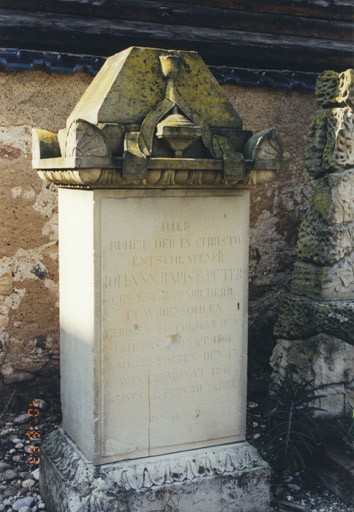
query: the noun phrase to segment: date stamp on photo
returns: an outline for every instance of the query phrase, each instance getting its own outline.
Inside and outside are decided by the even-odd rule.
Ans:
[[[40,447],[33,443],[28,446],[28,452],[29,456],[27,460],[32,465],[38,465],[40,461]],[[37,399],[35,399],[29,404],[27,413],[34,418],[39,417],[40,413],[40,401]],[[26,435],[29,440],[32,441],[40,440],[41,438],[38,426],[34,425],[29,427],[29,429]]]

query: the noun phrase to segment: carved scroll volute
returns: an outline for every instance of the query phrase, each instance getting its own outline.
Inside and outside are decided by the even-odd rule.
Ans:
[[[72,123],[66,135],[65,148],[65,157],[70,158],[70,157],[82,159],[83,158],[102,158],[106,157],[108,160],[111,156],[110,151],[102,131],[94,125],[82,120],[77,120]]]
[[[276,128],[270,128],[252,136],[247,142],[244,149],[244,153],[246,160],[246,164],[249,171],[248,179],[248,183],[253,184],[259,184],[271,181],[275,178],[277,172],[281,169],[282,163],[282,143]]]
[[[123,164],[122,173],[122,177],[126,179],[136,179],[145,180],[147,176],[147,157],[143,150],[144,143],[140,132],[128,132],[125,137],[124,142]],[[149,153],[145,150],[147,154]]]

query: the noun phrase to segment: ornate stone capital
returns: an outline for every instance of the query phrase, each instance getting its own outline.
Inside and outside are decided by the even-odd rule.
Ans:
[[[63,186],[96,188],[167,187],[226,187],[253,184],[272,179],[276,171],[280,169],[282,154],[280,139],[273,128],[252,137],[252,132],[242,129],[242,121],[198,54],[194,52],[172,51],[132,47],[108,59],[67,120],[67,126],[57,134],[37,129],[33,130],[33,165],[42,179]]]

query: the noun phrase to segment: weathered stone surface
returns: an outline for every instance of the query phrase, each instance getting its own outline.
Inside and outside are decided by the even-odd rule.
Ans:
[[[349,384],[354,380],[354,347],[336,337],[323,334],[319,334],[311,338],[291,341],[283,339],[279,340],[272,356],[271,363],[272,367],[277,369],[280,378],[283,379],[286,373],[286,366],[290,366],[307,380],[313,380],[313,384],[317,387],[320,387],[332,384],[344,383]]]
[[[311,176],[321,176],[324,172],[322,168],[323,158],[323,153],[327,143],[327,129],[330,110],[319,110],[315,115],[310,125],[307,137],[307,142],[305,150],[305,165],[307,170]]]
[[[307,338],[320,333],[325,333],[336,337],[343,340],[354,346],[354,305],[353,301],[348,300],[328,302],[312,300],[305,297],[296,296],[288,293],[289,294],[282,294],[279,298],[279,316],[274,329],[275,335],[280,338],[292,339]]]
[[[305,161],[308,172],[313,176],[318,177],[329,172],[340,171],[354,166],[354,150],[353,135],[354,131],[353,94],[354,71],[350,69],[340,74],[332,71],[326,71],[318,76],[316,87],[316,94],[318,102],[324,109],[317,112],[310,126],[305,153]]]
[[[323,158],[322,169],[326,172],[331,172],[334,170],[343,170],[354,166],[354,111],[349,107],[343,108],[336,108],[332,110],[328,117],[327,132],[327,143],[323,152]]]
[[[321,301],[340,300],[348,300],[353,298],[354,282],[354,250],[350,254],[331,266],[319,266],[311,263],[301,262],[296,262],[291,287],[291,293]]]
[[[48,509],[57,512],[88,512],[92,510],[96,512],[163,512],[170,509],[176,512],[220,512],[225,509],[248,512],[264,512],[269,510],[269,467],[259,456],[256,450],[246,442],[184,452],[99,466],[93,466],[67,436],[60,430],[51,434],[42,447],[41,454],[40,489]]]
[[[296,378],[311,381],[314,386],[318,388],[318,392],[327,396],[318,400],[316,405],[326,410],[330,415],[335,416],[343,414],[350,406],[350,402],[346,402],[346,391],[354,385],[354,347],[338,338],[324,334],[320,334],[307,339],[291,340],[279,339],[273,352],[270,363],[274,373],[272,378],[273,386],[276,386],[277,382],[284,379],[287,369],[291,368]]]
[[[324,221],[319,212],[315,211],[310,207],[306,214],[299,231],[299,238],[297,246],[297,255],[301,260],[314,263],[318,265],[329,266],[334,264],[346,257],[352,252],[354,244],[354,222],[343,224],[329,225]]]
[[[353,250],[354,232],[353,186],[354,182],[354,143],[353,84],[354,70],[348,70],[341,74],[329,71],[319,75],[316,92],[318,101],[325,109],[317,112],[310,126],[305,158],[308,171],[316,178],[313,197],[300,229],[297,253],[300,259],[296,264],[289,293],[281,295],[279,317],[274,329],[275,335],[289,339],[305,338],[291,342],[279,340],[273,354],[273,380],[284,377],[286,368],[291,367],[298,377],[308,379],[311,372],[316,385],[327,391],[327,396],[320,401],[332,416],[341,415],[352,395],[353,380],[349,369],[341,366],[346,357],[339,349],[334,350],[335,345],[306,339],[319,333],[336,336],[342,348],[354,345],[353,325],[354,315],[354,254]],[[332,346],[333,366],[325,364],[326,354]],[[326,372],[331,382],[326,383],[322,375]],[[353,366],[353,354],[348,358]],[[315,342],[316,350],[310,345]]]
[[[325,176],[315,181],[314,186],[313,196],[310,203],[308,211],[314,214],[320,215],[323,221],[329,225],[337,225],[354,221],[354,207],[352,202],[352,198],[354,193],[354,169],[349,169],[339,173],[334,173]]]
[[[354,166],[354,144],[353,140],[354,130],[354,115],[353,110],[349,107],[343,108],[325,109],[318,112],[310,125],[305,153],[305,159],[307,171],[314,177],[319,177],[325,173],[345,170]]]
[[[348,505],[354,505],[354,460],[345,455],[341,449],[338,446],[329,444],[321,447],[316,457],[316,461],[312,468],[325,487],[342,499],[342,501]]]
[[[341,73],[329,70],[319,74],[317,79],[316,88],[316,98],[318,103],[324,108],[334,106],[349,106],[354,107],[354,72],[351,68]]]

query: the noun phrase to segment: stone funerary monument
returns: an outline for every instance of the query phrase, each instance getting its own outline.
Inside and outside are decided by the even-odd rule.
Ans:
[[[242,121],[197,53],[132,47],[108,59],[68,119],[66,127],[57,134],[34,129],[33,165],[42,179],[59,185],[61,367],[63,428],[51,434],[41,451],[41,493],[50,511],[201,512],[237,511],[264,512],[269,509],[269,467],[245,440],[246,398],[248,238],[249,212],[249,185],[272,179],[281,164],[281,143],[274,128],[255,135],[242,128]]]

